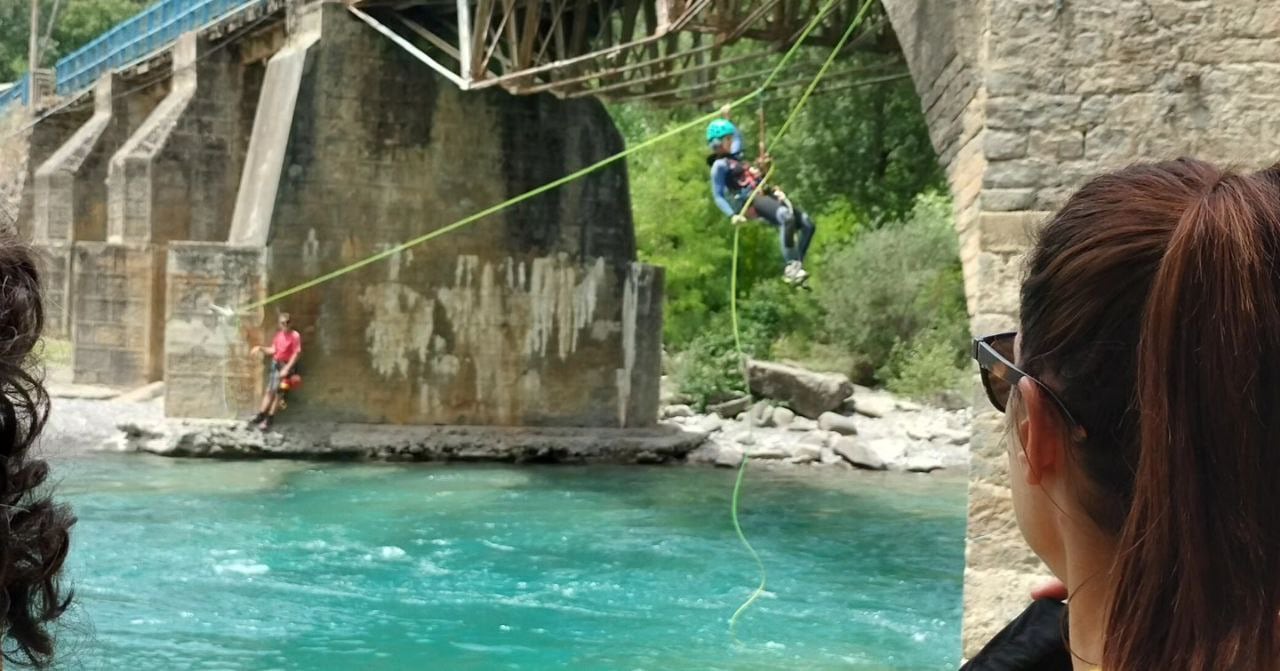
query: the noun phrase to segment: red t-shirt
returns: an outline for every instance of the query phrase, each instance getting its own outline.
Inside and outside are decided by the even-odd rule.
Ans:
[[[272,346],[274,351],[273,358],[276,362],[287,363],[292,359],[295,354],[301,350],[301,341],[300,334],[294,330],[278,331],[274,337]]]

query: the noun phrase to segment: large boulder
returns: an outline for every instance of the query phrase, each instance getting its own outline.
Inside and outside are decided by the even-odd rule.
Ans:
[[[824,412],[838,408],[853,393],[853,385],[847,377],[841,374],[813,372],[799,367],[773,362],[752,360],[746,364],[751,391],[761,397],[781,401],[798,414],[815,420]]]

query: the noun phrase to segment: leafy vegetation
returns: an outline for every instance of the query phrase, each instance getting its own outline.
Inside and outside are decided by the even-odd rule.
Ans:
[[[810,366],[843,371],[861,383],[886,385],[899,393],[930,400],[963,384],[968,333],[961,272],[947,191],[910,80],[901,79],[814,98],[780,145],[769,148],[779,167],[774,181],[814,217],[819,228],[806,266],[813,274],[813,293],[793,290],[780,282],[781,261],[775,232],[763,224],[743,227],[738,274],[739,317],[744,351],[751,356],[791,359]],[[666,267],[665,343],[675,359],[674,373],[681,390],[697,404],[715,402],[743,391],[728,313],[733,229],[710,199],[702,128],[688,131],[633,158],[629,165],[639,252],[644,261]],[[611,110],[629,143],[653,136],[704,110],[656,110],[636,105],[619,105]],[[766,116],[774,132],[795,100],[778,96],[766,101]],[[752,110],[734,114],[753,155],[758,129]],[[852,62],[875,63],[874,56],[852,55]]]
[[[40,0],[41,67],[50,67],[60,58],[84,45],[114,25],[141,11],[152,0]],[[0,1],[0,82],[14,81],[28,71],[29,3],[16,0]]]

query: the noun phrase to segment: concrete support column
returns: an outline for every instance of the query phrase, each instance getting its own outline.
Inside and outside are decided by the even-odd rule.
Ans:
[[[240,128],[239,118],[245,68],[234,59],[235,48],[219,50],[201,58],[208,47],[193,32],[182,35],[173,47],[171,91],[111,158],[107,179],[108,203],[108,239],[114,242],[166,242],[172,240],[226,241],[247,138]]]
[[[167,416],[229,418],[254,411],[260,396],[263,370],[261,360],[248,355],[250,345],[263,342],[262,328],[264,309],[228,318],[211,309],[211,305],[233,308],[259,300],[265,295],[265,251],[261,248],[231,247],[221,243],[176,242],[169,245],[167,253],[164,364],[166,385],[165,412]]]
[[[47,160],[36,170],[33,238],[36,243],[46,243],[50,241],[99,240],[105,239],[105,192],[101,187],[106,175],[106,159],[111,138],[105,138],[109,133],[119,136],[119,121],[113,113],[114,75],[108,74],[100,78],[93,88],[94,115]]]
[[[74,341],[72,363],[75,382],[125,387],[137,386],[160,378],[163,334],[163,321],[156,312],[163,309],[164,279],[164,257],[159,246],[148,244],[117,244],[102,242],[79,242],[74,247],[72,263],[71,329]]]

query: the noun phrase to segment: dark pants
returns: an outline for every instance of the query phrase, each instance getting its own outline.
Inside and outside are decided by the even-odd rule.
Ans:
[[[790,204],[770,196],[760,195],[753,200],[753,207],[760,218],[779,230],[780,245],[784,262],[803,261],[817,227],[806,213]]]

